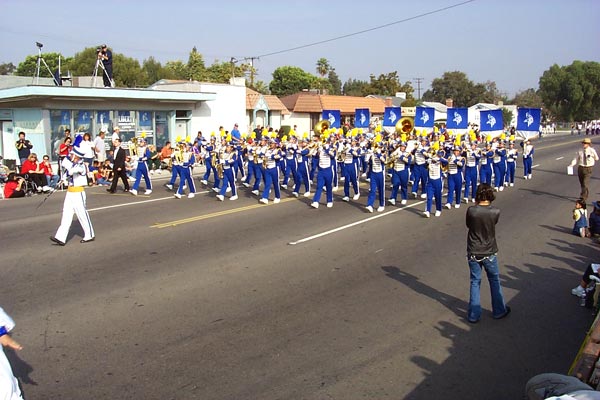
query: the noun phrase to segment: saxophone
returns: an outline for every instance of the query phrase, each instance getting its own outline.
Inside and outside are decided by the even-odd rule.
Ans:
[[[223,179],[224,175],[224,170],[223,165],[221,162],[222,157],[223,153],[219,150],[218,152],[215,152],[215,166],[217,174],[218,179]]]

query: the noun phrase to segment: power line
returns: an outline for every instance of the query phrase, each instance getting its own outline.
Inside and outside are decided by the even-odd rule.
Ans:
[[[417,19],[427,16],[445,11],[454,8],[476,1],[477,0],[468,0],[462,2],[417,15],[400,20],[385,24],[359,31],[328,39],[294,47],[257,56],[258,58],[262,58],[270,56],[293,51],[326,43],[354,36],[388,27],[394,25]]]
[[[413,78],[414,82],[415,80],[417,84],[418,96],[418,100],[422,99],[421,98],[421,82],[425,79],[423,78]]]

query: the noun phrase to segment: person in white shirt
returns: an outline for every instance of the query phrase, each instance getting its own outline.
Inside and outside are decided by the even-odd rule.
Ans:
[[[96,157],[97,160],[102,163],[106,160],[106,148],[104,138],[105,140],[105,132],[101,131],[100,131],[94,141],[94,150]]]
[[[577,172],[581,188],[580,198],[587,202],[589,191],[589,183],[592,173],[593,166],[599,159],[598,155],[595,149],[591,147],[591,139],[585,138],[582,142],[582,149],[577,152],[575,157],[569,166],[573,167],[577,164],[578,168]]]

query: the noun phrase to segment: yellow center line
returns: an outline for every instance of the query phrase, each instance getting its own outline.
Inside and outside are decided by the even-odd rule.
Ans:
[[[264,207],[266,205],[261,203],[227,210],[219,211],[214,213],[196,216],[164,223],[158,223],[151,226],[151,228],[159,228],[174,227],[178,225],[199,221],[220,216],[234,214],[240,212],[254,209]],[[283,203],[295,200],[297,201],[299,199],[293,198],[282,199],[280,203]],[[270,202],[269,206],[270,205],[276,205]]]

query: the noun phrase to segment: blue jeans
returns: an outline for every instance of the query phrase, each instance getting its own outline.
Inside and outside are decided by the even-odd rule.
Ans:
[[[492,312],[494,319],[503,316],[507,310],[502,293],[502,289],[500,285],[498,264],[496,254],[481,258],[477,258],[473,256],[468,256],[468,262],[470,270],[470,295],[468,311],[468,317],[469,321],[476,321],[480,319],[481,315],[480,290],[482,269],[485,269],[490,286],[492,305]]]

